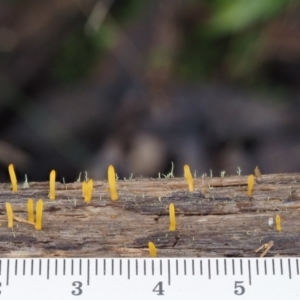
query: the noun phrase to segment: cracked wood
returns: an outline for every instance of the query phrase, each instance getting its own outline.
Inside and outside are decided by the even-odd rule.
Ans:
[[[0,257],[149,257],[148,242],[152,241],[156,246],[159,257],[229,257],[233,256],[246,257],[259,256],[254,250],[273,240],[274,244],[266,256],[299,256],[300,174],[273,174],[256,178],[253,195],[247,197],[247,176],[238,176],[215,178],[194,178],[195,192],[189,192],[185,178],[120,180],[116,182],[119,195],[119,201],[110,201],[107,181],[95,181],[92,202],[86,205],[83,201],[81,183],[72,183],[68,184],[56,183],[56,200],[48,200],[49,182],[29,182],[29,188],[22,188],[20,183],[18,192],[12,193],[9,184],[1,184],[0,189]],[[21,221],[27,218],[27,201],[31,197],[36,203],[38,199],[44,199],[43,231],[36,231],[32,225]],[[176,213],[177,231],[169,232],[168,205],[174,202]],[[13,230],[7,228],[7,220],[4,202],[10,202],[16,217]],[[280,213],[282,232],[276,232],[275,215]],[[273,218],[273,225],[269,225],[269,218]]]

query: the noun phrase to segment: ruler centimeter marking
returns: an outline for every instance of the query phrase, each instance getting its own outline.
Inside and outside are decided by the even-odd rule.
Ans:
[[[280,280],[287,280],[290,282],[299,281],[299,258],[113,258],[109,259],[101,258],[49,258],[17,259],[9,258],[0,260],[0,300],[4,292],[4,285],[11,287],[21,278],[27,282],[34,281],[39,277],[41,282],[54,282],[58,277],[62,285],[64,280],[73,282],[73,291],[75,295],[88,287],[99,284],[99,277],[106,282],[115,278],[129,282],[134,282],[138,279],[144,282],[151,280],[153,292],[163,295],[167,286],[172,287],[178,285],[178,278],[180,278],[181,282],[185,282],[185,278],[192,281],[194,277],[199,282],[210,282],[222,280],[228,278],[234,278],[236,295],[242,295],[246,289],[248,290],[267,278],[269,282],[280,282]],[[154,287],[151,278],[159,283]],[[5,292],[9,293],[9,288]],[[205,289],[205,285],[201,288]]]

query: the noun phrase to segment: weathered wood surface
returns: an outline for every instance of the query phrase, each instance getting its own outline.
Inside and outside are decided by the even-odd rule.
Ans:
[[[57,200],[48,200],[48,183],[32,182],[26,190],[19,185],[20,191],[13,193],[9,184],[0,184],[0,257],[148,257],[148,241],[154,242],[158,250],[158,257],[178,257],[217,256],[222,257],[231,256],[248,257],[259,256],[254,251],[263,244],[271,241],[275,244],[266,256],[299,256],[300,242],[300,174],[273,174],[257,178],[252,197],[247,197],[247,176],[239,176],[216,178],[195,178],[195,192],[188,192],[185,178],[119,180],[117,183],[120,199],[114,202],[109,199],[108,183],[104,181],[94,182],[93,201],[89,205],[83,202],[81,183],[63,184],[57,183]],[[5,202],[10,202],[17,217],[27,219],[27,198],[44,199],[43,231],[36,231],[32,225],[15,221],[13,230],[8,228],[5,207]],[[169,232],[168,204],[172,202],[176,206],[177,232]],[[276,214],[281,214],[282,232],[276,232],[275,219]],[[268,225],[269,217],[274,219],[274,225]]]

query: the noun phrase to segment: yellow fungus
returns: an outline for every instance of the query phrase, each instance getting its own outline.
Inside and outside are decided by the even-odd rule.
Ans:
[[[279,232],[281,232],[282,228],[281,230],[281,220],[280,215],[276,215],[276,219],[275,217],[276,223],[276,230]]]
[[[49,196],[50,200],[55,200],[55,187],[56,175],[56,171],[54,170],[53,169],[50,173],[50,191]]]
[[[8,220],[8,228],[13,228],[13,213],[12,208],[10,203],[6,202],[6,209]]]
[[[8,168],[11,182],[12,186],[12,191],[15,192],[18,190],[17,181],[16,175],[15,173],[13,164],[10,164]]]
[[[173,203],[170,203],[169,208],[169,212],[170,224],[169,231],[175,231],[176,229],[176,223],[175,212],[175,208]]]
[[[108,178],[109,188],[110,192],[111,200],[116,201],[114,200],[118,200],[118,194],[116,188],[116,177],[114,168],[111,164],[108,169]]]
[[[27,205],[28,215],[28,221],[34,223],[34,204],[32,199],[28,199]]]
[[[254,186],[254,177],[252,174],[248,176],[248,185],[247,194],[249,197],[253,195],[252,194]]]
[[[41,199],[39,200],[38,201],[36,205],[36,218],[35,229],[37,230],[41,230],[42,228],[42,222],[43,206],[43,200]]]
[[[188,184],[189,192],[193,192],[194,190],[193,179],[190,169],[188,165],[184,165],[184,176],[186,179]]]
[[[157,257],[157,253],[156,248],[153,242],[148,242],[149,251],[150,257]]]
[[[93,181],[91,178],[88,182],[84,181],[82,184],[83,194],[85,204],[86,203],[92,202],[91,201],[92,197],[93,185]]]

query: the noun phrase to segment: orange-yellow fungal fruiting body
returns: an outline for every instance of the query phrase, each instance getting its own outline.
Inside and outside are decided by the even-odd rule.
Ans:
[[[184,165],[184,176],[186,179],[188,184],[189,192],[193,192],[194,190],[193,178],[189,167],[188,165]]]
[[[116,177],[114,168],[111,164],[108,169],[108,178],[109,188],[110,192],[111,200],[114,201],[118,200],[118,194],[116,188]]]
[[[148,242],[148,245],[150,257],[157,257],[157,253],[156,248],[153,242]]]
[[[55,200],[55,187],[56,175],[56,171],[54,170],[53,169],[50,173],[50,182],[49,180],[50,187],[50,191],[49,196],[50,200]]]
[[[84,181],[82,185],[84,201],[86,203],[90,203],[92,198],[93,184],[93,180],[91,179],[87,182]]]
[[[276,215],[275,222],[276,220],[276,230],[279,232],[281,232],[282,228],[281,230],[281,220],[280,215]]]
[[[169,208],[169,212],[170,224],[169,231],[175,231],[176,229],[176,224],[175,211],[175,207],[173,203],[170,203]]]
[[[32,199],[28,199],[27,207],[28,213],[28,221],[34,223],[34,204]]]
[[[13,213],[12,208],[10,203],[6,202],[6,209],[8,220],[8,228],[13,228]]]
[[[42,223],[43,207],[43,200],[41,199],[39,200],[38,201],[36,205],[36,216],[35,229],[37,230],[41,230],[42,228]]]
[[[248,185],[247,194],[249,197],[253,195],[252,194],[254,186],[254,177],[252,174],[248,176]]]
[[[12,186],[12,191],[15,192],[18,190],[17,181],[16,175],[15,173],[13,164],[10,164],[8,168],[11,182]]]

